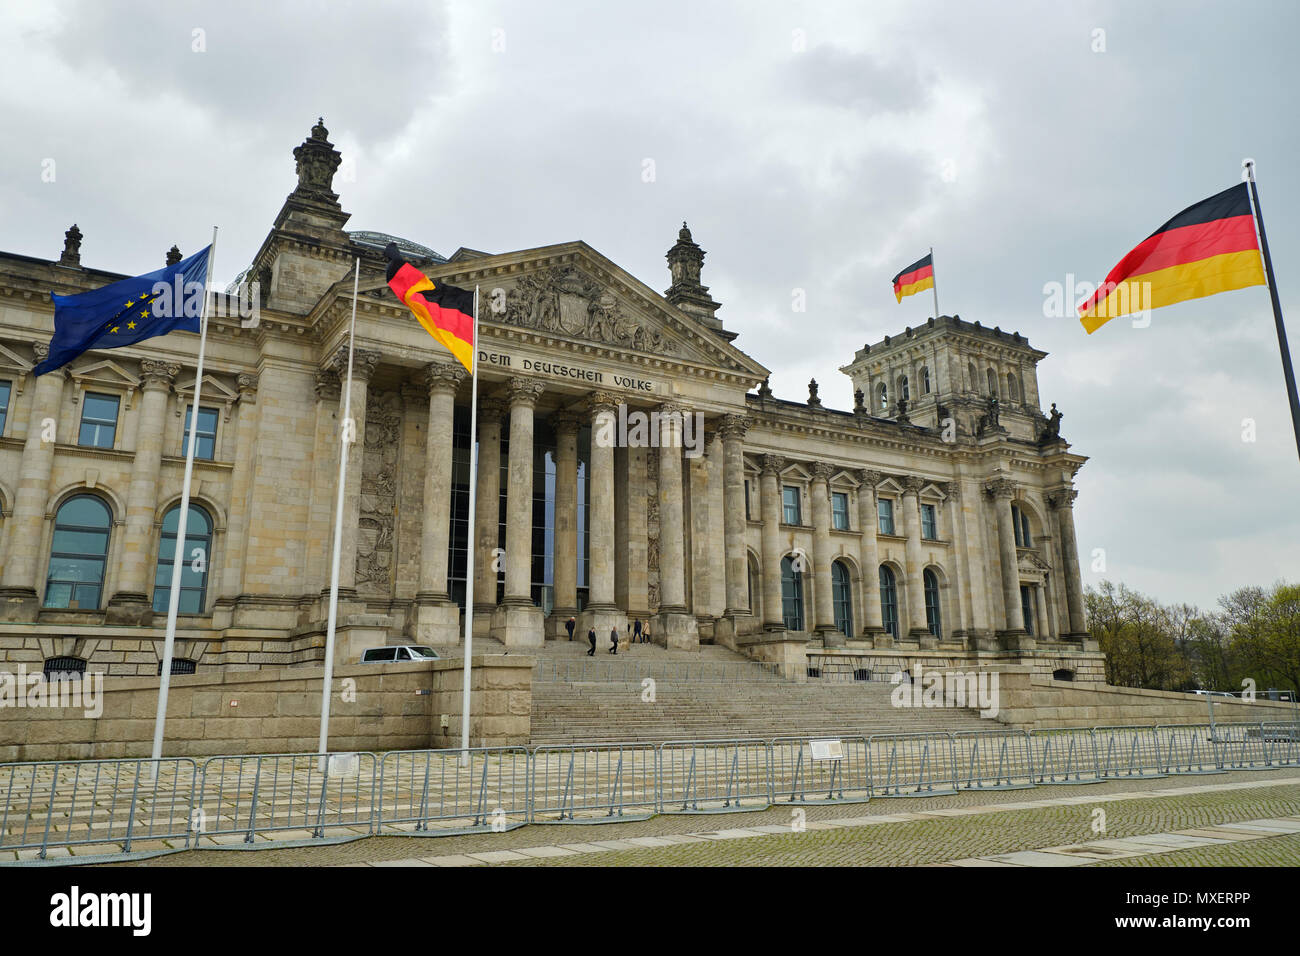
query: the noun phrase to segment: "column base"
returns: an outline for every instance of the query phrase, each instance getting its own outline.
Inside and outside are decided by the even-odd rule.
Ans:
[[[585,640],[586,631],[581,629],[577,620],[578,616],[577,607],[555,607],[546,619],[546,640],[569,640],[570,636],[565,625],[571,616],[576,620],[572,637],[573,641]]]
[[[153,622],[154,610],[146,595],[136,592],[117,592],[110,600],[105,608],[105,625],[126,626],[150,626]]]
[[[835,647],[843,647],[846,643],[846,637],[838,628],[822,626],[816,629],[816,635],[821,641],[824,647],[828,648]]]
[[[459,606],[449,600],[422,600],[417,596],[417,602],[412,610],[407,629],[407,634],[422,644],[457,645],[462,639]]]
[[[0,621],[9,622],[35,622],[40,609],[40,603],[35,589],[24,587],[9,586],[0,589]]]
[[[494,609],[489,636],[502,642],[507,648],[538,647],[544,643],[544,616],[541,608],[529,603],[505,603]]]
[[[472,634],[474,638],[486,638],[490,636],[493,618],[498,605],[493,604],[476,602],[473,606]]]
[[[653,642],[668,649],[698,651],[699,647],[698,625],[695,616],[684,609],[662,609],[655,615],[651,634]]]
[[[578,616],[578,625],[575,629],[575,640],[587,641],[588,631],[594,629],[597,637],[597,653],[608,652],[612,646],[610,636],[611,629],[617,630],[620,650],[626,649],[630,640],[630,632],[627,614],[613,605],[598,606],[592,605],[585,608]]]
[[[714,642],[734,651],[739,651],[738,642],[742,635],[749,633],[754,627],[753,617],[746,611],[734,611],[728,610],[723,616],[714,621]]]
[[[1014,651],[1032,650],[1036,648],[1036,639],[1023,629],[1011,629],[998,632],[998,638],[1003,649]]]
[[[969,630],[967,636],[967,642],[970,649],[981,652],[996,651],[1001,649],[998,637],[990,631],[984,630]]]
[[[895,647],[896,642],[894,636],[883,628],[868,627],[864,629],[864,634],[873,638],[873,649],[891,649]]]
[[[919,649],[932,649],[937,648],[939,641],[937,637],[930,632],[928,628],[915,627],[909,630],[908,638],[916,641]]]

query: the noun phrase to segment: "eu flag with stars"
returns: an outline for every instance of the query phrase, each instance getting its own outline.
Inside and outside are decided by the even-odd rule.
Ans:
[[[203,299],[205,295],[210,245],[199,252],[177,263],[147,274],[122,280],[92,291],[66,296],[50,293],[55,309],[55,331],[51,340],[48,357],[32,369],[36,376],[61,368],[86,351],[93,349],[108,349],[136,344],[146,339],[176,330],[199,332]]]

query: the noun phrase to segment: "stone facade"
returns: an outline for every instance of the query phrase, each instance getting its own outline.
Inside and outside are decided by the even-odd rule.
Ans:
[[[352,418],[341,551],[339,664],[351,663],[368,642],[458,644],[466,591],[466,548],[474,548],[473,630],[518,649],[556,638],[571,615],[601,638],[640,618],[657,642],[688,651],[712,640],[767,660],[891,649],[939,652],[944,660],[1077,660],[1088,675],[1096,649],[1085,638],[1071,482],[1083,461],[1060,436],[1060,415],[1040,410],[1035,367],[1045,357],[1021,336],[946,315],[862,349],[844,369],[858,395],[853,411],[825,408],[813,382],[806,403],[775,398],[764,366],[737,347],[700,275],[705,254],[684,224],[668,256],[672,287],[659,294],[580,241],[492,255],[461,248],[449,257],[398,239],[406,258],[436,280],[480,290],[477,513],[469,514],[470,380],[395,299],[384,281],[383,235],[343,231],[348,219],[331,184],[340,159],[321,123],[294,152],[299,177],[264,242],[210,320],[200,418],[211,425],[211,455],[195,462],[193,500],[209,525],[180,622],[177,657],[223,671],[315,664],[322,660],[341,434]],[[90,670],[132,676],[155,674],[164,629],[155,587],[170,512],[181,497],[183,427],[195,387],[196,336],[176,333],[129,348],[87,353],[60,371],[33,378],[54,326],[48,294],[92,290],[121,277],[83,266],[96,241],[72,227],[58,261],[0,254],[0,382],[7,400],[0,439],[0,660],[38,664],[55,656],[86,660]],[[86,442],[87,400],[116,406],[111,436]],[[353,262],[361,259],[351,389],[345,389]],[[107,517],[104,529],[78,526],[68,503],[91,498]],[[238,292],[259,305],[257,322],[238,317]]]

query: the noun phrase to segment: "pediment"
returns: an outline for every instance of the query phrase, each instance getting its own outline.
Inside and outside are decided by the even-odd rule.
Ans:
[[[1031,574],[1040,574],[1051,570],[1050,566],[1033,550],[1022,550],[1018,556],[1018,569],[1023,572]]]
[[[14,395],[21,395],[27,378],[36,363],[24,358],[0,343],[0,369],[12,370],[16,371],[14,387]]]
[[[214,376],[204,374],[202,381],[201,404],[211,403],[223,405],[224,413],[223,417],[228,423],[233,405],[239,396],[238,390],[231,388]],[[179,400],[176,404],[175,416],[180,417],[194,395],[194,377],[190,377],[189,382],[177,384],[175,390]]]
[[[82,391],[89,385],[96,385],[125,390],[126,395],[125,407],[130,409],[136,391],[139,387],[140,381],[138,377],[128,372],[115,362],[108,359],[103,359],[69,370],[69,376],[74,384],[73,404],[78,402]]]

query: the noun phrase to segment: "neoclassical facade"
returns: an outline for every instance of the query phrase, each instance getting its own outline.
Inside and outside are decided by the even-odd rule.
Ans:
[[[375,642],[457,644],[466,600],[468,554],[473,548],[473,632],[522,649],[562,636],[569,617],[605,636],[642,619],[657,642],[688,650],[713,640],[764,659],[912,648],[952,659],[1037,658],[1088,670],[1097,654],[1086,639],[1071,482],[1082,463],[1040,408],[1035,367],[1046,356],[1022,336],[944,315],[862,348],[844,368],[858,398],[852,411],[824,408],[811,382],[807,401],[780,400],[767,388],[768,369],[736,345],[742,316],[727,329],[700,274],[705,254],[684,224],[667,256],[672,285],[659,294],[580,241],[493,255],[462,247],[449,257],[399,239],[405,257],[436,279],[480,290],[477,509],[470,515],[470,380],[395,300],[384,281],[383,234],[351,231],[331,182],[341,158],[319,124],[294,152],[299,179],[247,269],[216,302],[198,411],[193,409],[197,336],[177,333],[127,348],[85,354],[61,371],[33,378],[54,327],[48,292],[79,293],[121,278],[81,265],[82,233],[74,226],[57,261],[0,253],[0,659],[33,667],[80,661],[111,674],[156,674],[173,560],[186,428],[195,427],[198,440],[177,657],[193,668],[247,668],[321,660],[343,412],[348,397],[356,432],[348,462],[341,555],[340,660]],[[354,260],[362,262],[351,395],[343,395]]]

